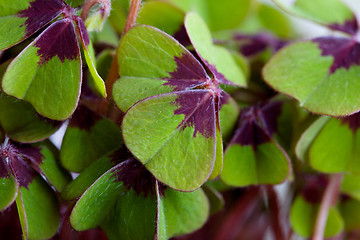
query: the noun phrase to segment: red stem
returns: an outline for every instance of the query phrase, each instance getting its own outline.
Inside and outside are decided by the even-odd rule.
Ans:
[[[330,179],[329,183],[327,186],[325,192],[321,201],[320,209],[319,209],[317,217],[314,231],[313,235],[312,240],[323,240],[324,238],[324,233],[330,207],[334,205],[335,205],[336,202],[339,194],[339,191],[342,180],[343,175],[341,174],[335,174],[330,177]]]
[[[117,55],[115,55],[108,75],[105,81],[106,88],[107,92],[107,97],[105,101],[101,101],[98,107],[98,112],[101,114],[105,115],[108,111],[109,106],[111,97],[112,97],[112,92],[113,86],[115,82],[119,77],[119,73]],[[130,8],[125,27],[122,34],[123,35],[129,30],[136,25],[136,21],[141,4],[141,0],[132,0]]]
[[[271,219],[271,226],[273,230],[274,235],[276,240],[286,240],[286,238],[282,226],[281,228],[280,215],[280,210],[278,197],[276,192],[273,187],[274,186],[266,186],[265,188],[267,195],[268,199],[269,211]]]
[[[131,3],[129,12],[126,23],[125,27],[122,34],[124,35],[125,33],[136,25],[136,21],[139,11],[141,4],[141,0],[132,0]]]

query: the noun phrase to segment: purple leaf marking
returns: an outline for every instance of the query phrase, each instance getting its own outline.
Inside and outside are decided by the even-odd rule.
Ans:
[[[249,145],[253,147],[254,150],[256,150],[257,146],[267,142],[271,141],[271,138],[257,122],[252,120],[248,120],[250,121],[245,121],[241,126],[241,127],[237,129],[233,138],[230,144],[239,144],[243,146]]]
[[[237,34],[234,37],[235,42],[239,45],[239,49],[242,54],[247,57],[249,57],[260,53],[264,51],[268,48],[270,48],[275,52],[282,48],[283,47],[287,44],[287,42],[283,40],[281,40],[269,34],[265,33],[260,33],[255,35]]]
[[[354,17],[350,20],[345,21],[343,24],[339,24],[337,23],[329,25],[328,25],[330,29],[341,31],[349,34],[354,35],[358,32],[359,28],[358,22],[355,16],[352,16]]]
[[[208,62],[204,59],[202,60],[209,70],[213,75],[214,79],[214,84],[217,85],[220,83],[222,84],[229,85],[237,85],[232,82],[226,79],[224,75],[217,71],[216,67]]]
[[[305,185],[301,193],[305,200],[310,203],[315,204],[320,203],[327,185],[328,185],[328,177],[325,175],[306,175],[304,181],[305,181]]]
[[[18,13],[18,16],[22,18],[27,18],[25,22],[26,27],[25,32],[25,37],[28,37],[41,28],[57,17],[67,5],[61,0],[36,0],[30,3],[30,8],[23,10]]]
[[[278,117],[281,115],[282,111],[282,102],[278,101],[274,101],[264,105],[261,108],[261,113],[259,117],[260,118],[262,123],[263,123],[263,126],[269,135],[272,135],[277,131],[278,127]]]
[[[82,43],[86,46],[88,46],[90,42],[87,30],[83,20],[79,17],[76,16],[75,21],[77,26],[79,30],[81,41],[82,39]]]
[[[71,127],[75,128],[84,129],[88,131],[90,131],[91,127],[95,125],[95,123],[101,119],[100,115],[99,115],[86,107],[81,106],[75,111],[70,120],[69,125]]]
[[[181,91],[187,89],[191,89],[205,84],[209,79],[209,78],[201,64],[189,53],[185,52],[179,57],[175,57],[174,59],[177,65],[176,70],[169,75],[172,76],[163,79],[168,81],[162,85],[168,85],[174,87],[174,91]]]
[[[194,90],[190,91],[176,92],[177,97],[175,101],[171,104],[174,104],[179,107],[174,112],[175,115],[184,114],[184,120],[179,124],[178,128],[180,128],[183,130],[187,127],[194,127],[194,132],[193,137],[195,137],[198,132],[207,138],[211,137],[215,138],[216,125],[215,110],[215,97],[212,91],[204,90]]]
[[[49,27],[39,36],[34,45],[39,48],[37,52],[38,55],[41,56],[39,64],[43,64],[51,59],[56,56],[64,63],[65,59],[72,60],[79,58],[80,52],[78,44],[74,26],[71,19],[64,19],[54,23]]]
[[[347,124],[353,132],[355,135],[356,131],[360,128],[360,113],[356,113],[354,114],[341,119],[341,121],[343,124]]]
[[[319,47],[322,51],[322,56],[332,56],[334,59],[333,63],[330,68],[329,71],[330,74],[334,73],[338,68],[343,68],[348,69],[354,65],[360,65],[360,44],[356,40],[339,37],[321,37],[312,40],[313,42],[318,43]]]
[[[139,161],[134,158],[130,158],[117,165],[117,167],[113,170],[115,181],[120,181],[124,183],[124,184],[129,190],[132,189],[136,192],[137,195],[144,194],[145,197],[149,195],[149,194],[154,195],[156,194],[155,190],[156,184],[156,179]],[[159,184],[160,195],[164,195],[165,185]]]
[[[29,184],[32,180],[38,173],[36,173],[40,171],[39,166],[42,162],[43,157],[44,157],[41,153],[39,148],[33,147],[30,145],[13,143],[9,143],[0,149],[1,159],[8,158],[7,164],[20,186],[27,188]],[[36,169],[37,171],[33,170]]]
[[[278,101],[265,104],[260,104],[247,108],[243,110],[240,116],[239,123],[239,127],[236,131],[234,136],[230,144],[239,144],[243,146],[247,145],[251,145],[255,151],[257,146],[263,143],[271,141],[272,137],[271,137],[277,130],[277,119],[281,113],[282,109],[282,103]]]

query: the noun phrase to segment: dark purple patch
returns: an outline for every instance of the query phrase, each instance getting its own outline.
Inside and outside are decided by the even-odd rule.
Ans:
[[[56,56],[64,63],[65,59],[72,60],[79,58],[80,52],[78,44],[74,26],[72,20],[68,19],[63,19],[65,20],[58,21],[54,23],[43,32],[35,43],[34,46],[39,48],[37,52],[38,55],[41,56],[39,64],[43,64],[51,59]]]
[[[171,77],[164,78],[167,82],[162,85],[168,85],[174,87],[174,91],[181,91],[187,89],[191,89],[205,84],[209,79],[209,78],[202,66],[191,54],[186,52],[179,57],[175,57],[174,60],[176,61],[177,67],[175,71],[170,74]]]
[[[102,119],[100,115],[98,113],[94,112],[86,107],[84,106],[79,106],[72,116],[69,123],[69,126],[75,128],[84,129],[88,131],[90,131],[91,127],[95,125],[96,122]]]
[[[133,157],[133,156],[129,150],[124,146],[117,150],[116,150],[109,156],[111,160],[111,162],[115,164],[115,165],[124,161],[128,159]]]
[[[346,21],[342,24],[335,23],[337,24],[332,24],[328,25],[329,28],[335,30],[341,31],[349,34],[354,35],[358,32],[359,28],[358,22],[355,16],[352,16],[354,17],[350,20],[349,20]]]
[[[180,107],[174,111],[174,115],[184,114],[184,120],[179,124],[178,128],[180,128],[183,130],[187,127],[194,127],[194,132],[193,137],[195,137],[198,132],[207,138],[215,138],[215,131],[216,126],[215,117],[215,97],[212,91],[204,90],[194,90],[190,91],[176,92],[177,97],[175,101],[172,103]]]
[[[8,159],[7,164],[20,186],[27,188],[28,184],[31,182],[34,177],[38,175],[37,171],[39,172],[40,171],[39,166],[42,162],[43,156],[41,153],[39,148],[34,147],[30,145],[14,143],[11,142],[6,145],[0,149],[0,153]]]
[[[342,124],[347,124],[353,132],[355,135],[356,131],[360,128],[360,113],[355,113],[355,114],[345,117],[341,119]]]
[[[261,33],[253,35],[241,34],[236,34],[233,39],[236,43],[237,44],[240,51],[244,56],[248,57],[256,55],[264,51],[269,48],[275,52],[283,47],[288,43],[285,41],[277,38],[269,34],[265,33]]]
[[[328,183],[328,177],[325,175],[306,175],[304,180],[305,184],[301,192],[302,195],[307,202],[314,204],[320,203],[321,200],[325,190]]]
[[[27,18],[25,22],[26,27],[25,32],[25,37],[28,37],[41,28],[57,17],[67,5],[61,0],[36,0],[30,3],[30,8],[23,10],[18,13],[18,16],[22,18]]]
[[[213,65],[212,65],[205,60],[203,59],[204,64],[208,67],[209,70],[213,75],[215,83],[213,84],[218,85],[218,83],[219,83],[227,85],[236,85],[236,84],[226,79],[224,75],[217,71],[216,67]]]
[[[334,73],[338,68],[343,68],[348,69],[354,65],[360,65],[360,43],[353,39],[344,38],[340,37],[322,37],[311,40],[317,44],[318,42],[319,47],[322,51],[322,56],[332,56],[334,59],[333,63],[330,68],[329,71],[330,74]]]
[[[144,167],[144,165],[134,158],[131,158],[117,165],[116,169],[113,170],[115,181],[120,181],[124,183],[124,184],[129,190],[132,189],[136,192],[137,195],[144,194],[145,197],[149,195],[149,194],[154,195],[156,194],[156,180],[154,176]],[[160,194],[164,196],[165,185],[159,183]]]
[[[251,107],[243,109],[240,116],[239,121],[239,126],[230,144],[251,145],[255,150],[258,145],[263,143],[271,141],[271,137],[277,130],[278,118],[282,111],[282,102],[277,101],[264,104],[265,103],[255,105]]]
[[[264,143],[272,141],[271,140],[271,138],[257,122],[252,120],[250,120],[243,123],[240,128],[237,129],[233,138],[230,144],[239,144],[243,146],[247,146],[248,145],[252,146],[255,151],[257,147],[257,146]]]
[[[186,29],[184,25],[183,24],[180,28],[173,36],[181,45],[186,46],[191,45],[191,42],[188,36]]]
[[[83,21],[80,17],[76,16],[75,19],[76,24],[78,28],[80,35],[80,37],[82,41],[85,46],[88,46],[90,42],[87,30],[85,25]]]
[[[282,112],[282,105],[283,103],[279,101],[275,101],[267,104],[262,105],[261,107],[261,111],[259,117],[262,123],[264,128],[270,136],[271,135],[277,131],[278,127],[278,119]]]

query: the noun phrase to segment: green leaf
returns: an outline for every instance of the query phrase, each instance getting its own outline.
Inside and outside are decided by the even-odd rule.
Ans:
[[[314,229],[317,213],[319,208],[318,204],[313,204],[306,202],[302,196],[297,196],[291,208],[290,215],[290,222],[292,227],[296,233],[303,237],[311,237]],[[329,211],[329,213],[326,224],[324,236],[326,238],[334,236],[338,234],[343,230],[344,226],[344,222],[341,216],[336,208],[332,207]]]
[[[18,185],[14,178],[11,176],[7,176],[9,177],[1,177],[0,180],[0,211],[4,210],[5,209],[11,205],[15,200],[17,196],[18,189]]]
[[[268,184],[278,184],[284,181],[290,173],[289,160],[283,149],[273,140],[266,142],[259,145],[255,149],[250,145],[232,144],[228,146],[224,156],[224,165],[222,173],[220,175],[221,179],[226,183],[233,186],[242,186]]]
[[[168,3],[160,1],[152,1],[150,2],[146,2],[142,7],[137,20],[138,24],[144,24],[153,26],[171,35],[172,35],[179,31],[184,21],[185,13],[179,9]]]
[[[334,39],[318,38],[318,42],[312,41],[306,41],[293,44],[280,50],[265,66],[263,70],[263,74],[266,82],[277,91],[284,93],[293,97],[299,101],[301,106],[312,112],[334,116],[342,116],[357,112],[360,108],[357,95],[360,88],[360,83],[357,79],[360,72],[360,67],[353,63],[350,55],[345,57],[349,63],[350,67],[345,64],[334,65],[335,60],[339,61],[339,56],[333,57],[331,51],[335,51],[335,49],[325,49],[327,40],[345,44],[349,40],[332,38]],[[323,55],[320,46],[331,53]]]
[[[114,175],[116,170],[122,164],[119,164],[106,172],[99,178],[88,188],[77,202],[73,209],[70,217],[70,221],[73,228],[79,231],[83,231],[97,226],[104,220],[111,210],[115,205],[119,197],[124,191],[123,182],[117,181]]]
[[[229,96],[228,96],[222,106],[219,112],[221,134],[224,139],[227,139],[231,134],[234,129],[240,113],[240,110],[235,100]]]
[[[301,160],[305,162],[308,157],[308,151],[311,145],[316,137],[322,129],[327,122],[328,122],[329,118],[324,116],[325,117],[321,117],[312,124],[301,136],[296,146],[295,152],[297,157]]]
[[[85,59],[89,68],[90,73],[92,77],[93,83],[94,86],[96,91],[103,97],[106,98],[107,95],[104,81],[98,73],[95,66],[93,61],[88,50],[86,46],[83,46],[84,51]]]
[[[216,79],[217,78],[221,83],[231,84],[239,86],[246,86],[246,79],[241,69],[239,68],[231,54],[228,50],[220,46],[213,45],[210,32],[205,22],[201,18],[200,16],[195,13],[188,13],[185,18],[185,27],[190,39],[192,44],[202,60],[209,69],[210,69]]]
[[[258,19],[263,26],[264,27],[272,32],[276,35],[280,37],[286,38],[291,36],[294,31],[292,26],[288,17],[287,17],[281,12],[277,9],[271,6],[264,4],[259,4],[256,10],[257,10]]]
[[[164,193],[164,196],[159,196],[161,197],[157,200],[161,202],[160,207],[157,211],[163,211],[163,213],[157,213],[159,214],[163,214],[164,220],[160,227],[165,227],[166,239],[176,236],[193,232],[203,226],[208,218],[209,214],[209,203],[207,198],[205,194],[201,189],[191,192],[180,192],[167,188]]]
[[[110,240],[116,240],[120,238],[126,240],[133,240],[154,239],[156,232],[156,224],[157,208],[155,196],[149,196],[145,197],[141,195],[137,195],[134,190],[130,190],[123,193],[116,202],[114,209],[108,216],[101,225],[101,226],[107,234]]]
[[[6,49],[29,37],[34,33],[43,27],[60,14],[61,2],[57,1],[49,5],[54,9],[50,9],[46,11],[43,9],[37,9],[34,11],[30,12],[34,7],[34,5],[38,7],[38,3],[33,0],[21,0],[15,1],[7,0],[3,0],[1,4],[0,11],[0,36],[7,36],[3,37],[0,43],[0,50]],[[33,7],[30,5],[33,4]]]
[[[341,187],[341,192],[346,194],[360,201],[360,175],[353,174],[349,173],[344,174],[344,175]]]
[[[11,62],[2,80],[2,87],[5,93],[11,95],[29,102],[33,105],[37,112],[46,117],[56,120],[63,120],[67,118],[72,114],[76,107],[78,102],[82,77],[80,53],[73,23],[68,23],[65,19],[54,23],[49,27],[26,48]],[[54,42],[60,41],[64,35],[72,43],[71,47],[63,44],[57,46],[56,50],[52,49],[48,41],[49,34],[56,37],[51,39]]]
[[[359,200],[349,199],[347,199],[341,206],[341,213],[343,217],[345,224],[345,230],[349,232],[360,228],[360,204]]]
[[[193,90],[160,95],[148,98],[136,104],[128,111],[123,120],[122,129],[125,143],[134,156],[141,161],[150,172],[161,182],[175,189],[186,191],[194,190],[201,186],[208,178],[214,166],[215,157],[216,153],[215,148],[216,143],[215,130],[215,122],[211,123],[215,118],[215,113],[214,106],[209,104],[206,114],[200,113],[211,97],[206,90]],[[176,101],[181,102],[181,98],[185,101],[191,101],[193,109],[189,115],[174,113],[183,107],[176,104]],[[198,113],[207,120],[198,119],[193,121],[206,123],[209,121],[209,125],[213,124],[213,129],[197,129],[199,123],[191,123],[192,119],[196,119]],[[209,133],[209,137],[205,134],[200,131],[205,131]]]
[[[236,28],[243,20],[247,14],[250,6],[250,0],[225,0],[221,1],[213,0],[169,0],[173,3],[180,8],[187,12],[192,11],[196,11],[206,22],[212,31],[216,31]]]
[[[225,201],[221,193],[220,193],[208,184],[204,184],[202,187],[202,189],[206,195],[209,201],[210,209],[210,215],[214,214],[218,212],[223,209],[224,205],[225,205]]]
[[[107,94],[104,81],[103,80],[98,73],[95,66],[90,53],[88,49],[89,45],[92,49],[92,46],[89,40],[89,38],[86,27],[85,28],[84,22],[80,19],[76,19],[77,27],[78,31],[80,35],[81,42],[85,58],[87,64],[91,75],[92,76],[91,81],[92,79],[93,84],[92,84],[97,92],[103,97],[106,98]]]
[[[360,171],[358,142],[360,137],[360,132],[356,131],[354,134],[347,124],[342,123],[341,120],[333,119],[329,120],[319,133],[315,139],[309,150],[309,160],[312,167],[317,170],[328,173],[343,172],[359,173]]]
[[[128,14],[128,10],[130,5],[130,2],[127,0],[112,0],[111,3],[111,10],[110,15],[108,19],[112,26],[118,33],[122,33],[126,23],[126,19]]]
[[[40,146],[41,150],[41,154],[45,157],[42,159],[42,163],[39,166],[40,169],[42,173],[50,185],[51,184],[57,191],[61,192],[70,181],[71,177],[60,164],[59,160],[58,159],[59,154],[58,151],[55,146],[54,146],[49,142],[45,143],[47,144],[41,144]]]
[[[102,118],[95,113],[85,108],[81,108],[76,111],[71,120],[64,136],[60,153],[61,164],[67,169],[73,172],[80,172],[100,157],[112,150],[116,149],[121,146],[122,142],[121,130],[115,123],[107,119]]]
[[[86,189],[90,187],[92,183],[96,181],[100,176],[114,166],[114,163],[110,160],[112,160],[110,156],[108,156],[112,154],[106,154],[106,156],[104,156],[95,161],[91,164],[83,171],[82,171],[78,177],[68,184],[62,193],[62,197],[66,200],[71,200],[76,199],[76,198],[81,196],[86,190]]]
[[[178,71],[185,71],[190,69],[197,78],[206,78],[207,76],[205,71],[201,65],[191,54],[188,50],[187,50],[175,40],[166,34],[154,28],[147,26],[138,26],[128,31],[121,40],[118,52],[119,73],[122,78],[114,84],[113,94],[115,101],[121,110],[125,112],[136,102],[150,96],[171,92],[177,88],[169,84],[173,76]],[[193,83],[184,77],[178,81],[184,81],[182,88],[190,88]],[[203,79],[196,79],[198,84],[203,83]],[[143,49],[140,55],[138,49]],[[182,69],[183,65],[188,69]]]
[[[37,114],[33,107],[29,103],[22,101],[10,96],[8,96],[0,91],[0,125],[10,139],[20,142],[27,143],[40,141],[47,138],[51,135],[61,126],[61,122],[52,121],[48,119],[43,118]]]
[[[23,239],[47,239],[52,237],[58,230],[60,219],[60,211],[56,197],[52,190],[40,176],[38,176],[29,183],[28,188],[22,187],[20,189],[16,200],[21,224],[23,231]]]
[[[220,129],[216,129],[216,154],[214,166],[211,174],[208,180],[211,180],[215,178],[219,175],[223,168],[223,144],[222,137]]]
[[[342,1],[338,0],[319,0],[315,1],[307,0],[298,0],[294,1],[280,0],[274,0],[279,6],[291,14],[306,18],[324,25],[332,29],[338,30],[350,33],[356,32],[356,26],[351,26],[354,21],[356,25],[356,20],[354,14],[350,8],[345,5]]]

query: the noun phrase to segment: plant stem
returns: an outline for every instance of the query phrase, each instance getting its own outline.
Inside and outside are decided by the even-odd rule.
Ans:
[[[81,14],[81,18],[84,22],[85,21],[91,9],[95,4],[102,3],[103,5],[102,10],[103,8],[103,16],[107,16],[106,17],[110,14],[111,6],[111,1],[109,0],[88,0],[84,5]]]
[[[274,186],[266,186],[265,189],[267,194],[268,200],[269,210],[271,221],[271,226],[273,230],[274,235],[276,240],[285,240],[286,238],[282,226],[281,228],[280,215],[280,210],[278,197],[276,192],[273,187]]]
[[[137,17],[138,15],[141,4],[141,0],[132,0],[129,12],[126,23],[125,27],[122,34],[124,35],[125,33],[133,27],[135,26]]]
[[[105,81],[106,89],[107,93],[107,97],[105,101],[101,101],[99,105],[98,106],[98,111],[99,113],[104,115],[107,113],[112,95],[112,92],[113,86],[115,82],[118,78],[119,77],[119,73],[117,55],[115,55],[110,69],[107,77]],[[123,35],[129,30],[133,27],[135,26],[138,14],[141,4],[141,0],[132,0],[130,8],[125,27],[122,34]],[[117,50],[116,53],[118,52]]]
[[[335,174],[330,177],[330,180],[326,188],[325,192],[321,201],[320,209],[319,209],[316,221],[314,232],[312,239],[313,240],[323,240],[324,238],[324,233],[327,220],[329,211],[329,208],[335,204],[338,196],[339,195],[339,191],[342,180],[343,175],[341,174]]]

